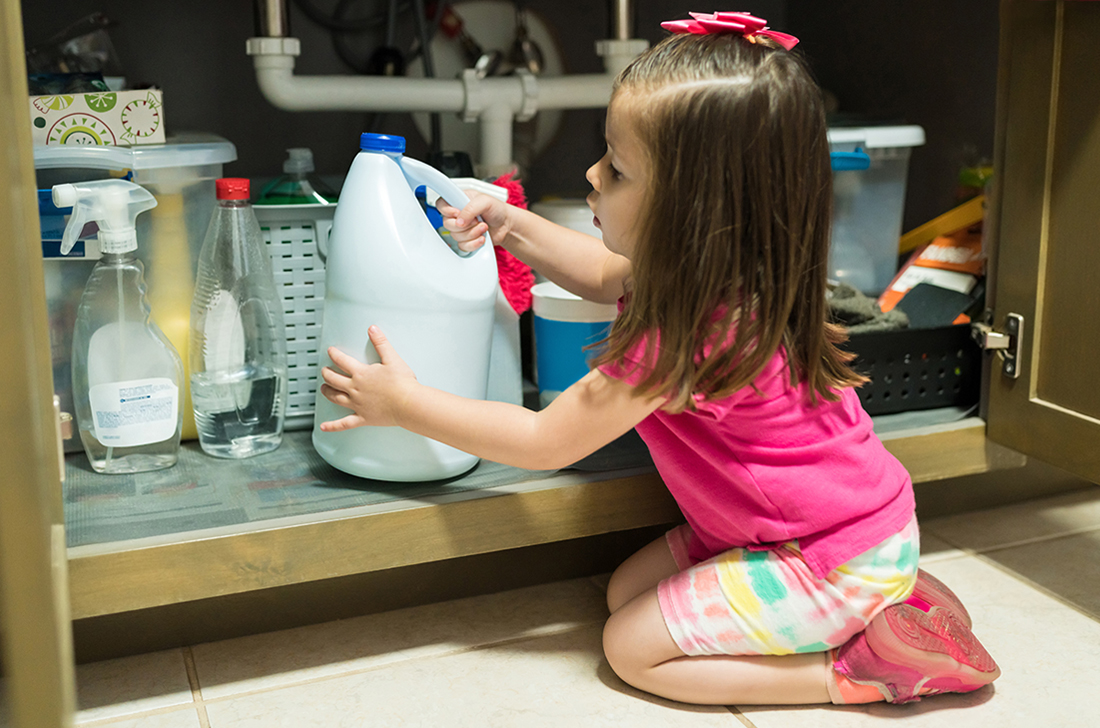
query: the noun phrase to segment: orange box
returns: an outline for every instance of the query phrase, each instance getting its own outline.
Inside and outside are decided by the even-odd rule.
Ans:
[[[951,290],[969,294],[984,273],[985,255],[982,244],[981,233],[963,229],[951,235],[938,237],[931,242],[917,249],[897,274],[877,301],[882,312],[891,311],[910,289],[919,283],[927,283]]]

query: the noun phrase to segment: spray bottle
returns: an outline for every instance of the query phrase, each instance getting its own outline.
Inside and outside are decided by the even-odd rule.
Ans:
[[[315,167],[312,152],[309,148],[292,148],[287,150],[288,156],[283,165],[284,174],[263,188],[256,204],[263,205],[288,204],[336,204],[339,195],[333,190],[318,176],[314,174]]]
[[[75,184],[64,184],[53,187],[54,205],[73,209],[62,238],[61,254],[69,253],[86,223],[96,222],[102,257],[93,270],[84,289],[75,322],[72,349],[72,380],[77,420],[82,443],[93,470],[106,473],[130,473],[168,468],[177,462],[181,431],[182,413],[179,401],[183,369],[178,353],[157,326],[151,322],[142,262],[133,255],[137,247],[135,220],[139,213],[157,206],[156,200],[146,189],[125,180],[102,180]]]

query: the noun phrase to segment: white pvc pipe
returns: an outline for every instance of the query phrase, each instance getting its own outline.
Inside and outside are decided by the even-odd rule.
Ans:
[[[357,111],[459,113],[470,122],[476,118],[481,124],[481,167],[492,173],[507,171],[512,163],[512,124],[515,118],[525,119],[539,110],[601,108],[607,105],[615,75],[648,44],[644,41],[601,41],[606,73],[551,77],[495,77],[478,79],[467,74],[461,79],[353,76],[294,76],[294,68],[299,42],[292,38],[253,38],[249,43],[259,86],[266,99],[277,108],[292,111]]]
[[[463,81],[425,78],[332,75],[328,76],[294,76],[295,58],[290,55],[255,55],[254,62],[259,86],[266,99],[276,107],[290,111],[334,110],[349,111],[460,112],[468,106]],[[581,75],[537,78],[537,109],[561,109],[599,108],[607,105],[614,76],[607,74]],[[518,77],[494,77],[477,81],[477,93],[484,109],[505,104],[514,114],[523,108],[523,87]]]
[[[497,176],[511,171],[512,157],[512,127],[514,115],[506,106],[494,106],[485,110],[479,118],[480,126],[480,161],[479,168],[483,176]]]
[[[259,87],[268,101],[278,108],[291,111],[358,111],[459,112],[465,107],[465,93],[462,82],[458,80],[374,77],[370,76],[295,76],[293,72],[295,61],[292,55],[255,55],[254,62]]]
[[[586,74],[556,77],[539,77],[538,82],[538,109],[561,109],[602,108],[608,104],[615,75],[603,74]]]

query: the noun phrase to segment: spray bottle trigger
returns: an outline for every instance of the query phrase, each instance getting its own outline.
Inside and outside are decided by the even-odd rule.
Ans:
[[[59,208],[72,207],[72,212],[63,233],[60,251],[61,255],[67,255],[75,245],[79,235],[88,221],[88,208],[84,205],[78,204],[78,197],[76,188],[71,184],[61,184],[53,187],[52,197],[54,205]]]

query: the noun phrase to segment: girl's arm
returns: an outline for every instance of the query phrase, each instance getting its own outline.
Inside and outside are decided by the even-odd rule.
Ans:
[[[553,223],[531,212],[504,203],[490,196],[471,193],[471,201],[461,212],[441,199],[436,204],[443,217],[445,227],[463,250],[474,250],[481,245],[482,237],[487,230],[493,241],[552,281],[582,298],[603,303],[614,303],[623,295],[625,279],[630,275],[630,264],[627,258],[610,252],[598,239]]]
[[[330,358],[346,375],[326,366],[322,371],[322,393],[332,402],[353,411],[342,419],[321,424],[321,431],[334,432],[362,426],[399,426],[485,459],[527,469],[555,469],[568,466],[625,433],[659,407],[664,399],[636,397],[634,387],[594,370],[555,399],[545,410],[535,412],[513,404],[468,399],[422,385],[377,327],[371,326],[368,333],[382,363],[367,365],[333,347],[328,350]]]

